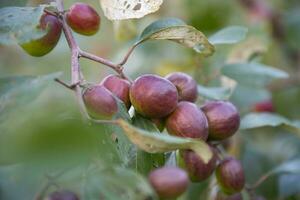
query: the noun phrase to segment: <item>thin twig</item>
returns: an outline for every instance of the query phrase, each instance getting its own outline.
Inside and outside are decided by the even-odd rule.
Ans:
[[[47,14],[57,17],[59,14],[57,12],[45,9],[44,8],[44,12]]]
[[[126,63],[133,51],[138,45],[140,43],[137,43],[133,45],[128,51],[123,59],[119,64],[121,66],[122,66]]]
[[[78,84],[79,86],[80,84],[80,82],[78,82],[74,84],[72,84],[70,85],[61,80],[57,78],[54,79],[54,80],[65,87],[71,90],[74,90]]]
[[[130,78],[126,76],[123,72],[123,67],[121,65],[115,64],[112,62],[108,60],[103,58],[87,52],[82,50],[79,50],[79,56],[84,58],[89,59],[94,61],[105,65],[109,67],[115,71],[123,78],[131,82]]]
[[[260,186],[263,182],[267,180],[272,174],[271,172],[268,172],[262,176],[253,184],[247,187],[248,190],[253,190]]]

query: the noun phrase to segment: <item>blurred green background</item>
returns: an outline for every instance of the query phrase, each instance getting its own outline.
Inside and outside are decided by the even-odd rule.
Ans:
[[[38,58],[29,56],[18,46],[0,46],[0,73],[2,78],[0,84],[0,199],[7,200],[33,199],[51,179],[53,175],[63,171],[63,175],[56,178],[59,187],[73,189],[82,195],[84,199],[98,199],[98,190],[102,191],[104,199],[146,199],[151,192],[147,184],[143,185],[140,176],[116,167],[124,167],[129,170],[132,165],[131,158],[133,148],[118,128],[83,124],[73,93],[51,80],[61,72],[60,79],[70,82],[70,52],[64,37],[62,37],[56,48],[46,56]],[[151,22],[162,17],[175,17],[183,19],[186,23],[195,27],[208,36],[227,26],[238,25],[247,27],[249,31],[246,39],[236,45],[218,46],[216,53],[211,57],[204,59],[191,50],[167,41],[145,43],[136,49],[125,66],[125,72],[133,79],[143,73],[152,73],[163,75],[173,71],[183,71],[194,76],[198,83],[205,86],[219,86],[221,82],[221,69],[224,64],[238,58],[244,53],[253,51],[253,60],[284,70],[290,74],[289,79],[275,81],[265,87],[257,88],[250,85],[238,85],[230,99],[239,109],[242,115],[252,110],[255,103],[271,99],[277,113],[293,120],[300,120],[300,0],[281,1],[277,0],[262,1],[232,0],[228,1],[216,0],[166,0],[160,10],[141,19],[123,22],[117,26],[105,18],[98,1],[83,1],[90,4],[101,14],[101,30],[90,38],[73,33],[81,48],[88,51],[116,62],[121,60],[134,41],[135,37]],[[263,128],[239,132],[233,139],[229,152],[241,159],[244,165],[248,183],[253,183],[262,175],[284,162],[299,159],[300,145],[299,135],[280,127],[278,128]],[[257,194],[269,199],[286,199],[293,200],[300,199],[300,172],[296,173],[279,174],[271,177],[257,189]],[[113,72],[106,67],[97,63],[82,59],[80,63],[85,77],[88,81],[98,83],[108,74]],[[199,184],[193,184],[182,199],[204,199],[207,182]],[[267,18],[265,13],[248,2],[261,3],[263,8],[277,14],[271,19]],[[94,168],[98,165],[110,171],[99,173],[99,180],[94,180],[97,175]],[[6,1],[7,5],[13,6],[22,5],[24,1]],[[65,0],[65,8],[70,7],[75,1]],[[121,139],[116,143],[111,133],[117,134]],[[36,5],[42,2],[31,0],[26,5]],[[16,82],[8,77],[22,76]],[[300,161],[292,166],[300,169]],[[47,192],[57,189],[54,184]],[[38,75],[48,75],[43,78],[34,78]]]

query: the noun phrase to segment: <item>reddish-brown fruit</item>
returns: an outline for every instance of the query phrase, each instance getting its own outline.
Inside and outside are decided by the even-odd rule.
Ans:
[[[212,101],[207,103],[201,108],[205,114],[208,120],[209,132],[209,139],[214,140],[222,140],[227,138],[231,136],[238,130],[240,122],[240,117],[237,109],[232,103],[223,101]]]
[[[197,98],[198,94],[197,87],[197,83],[190,75],[180,72],[175,72],[170,74],[169,74],[165,77],[175,85],[178,91],[179,97],[179,101],[186,101],[195,102]]]
[[[47,198],[47,200],[79,200],[79,197],[74,193],[70,191],[64,190],[66,191],[59,191],[51,193]]]
[[[152,186],[160,198],[175,198],[179,196],[186,191],[189,182],[187,173],[183,170],[179,168],[175,167],[164,167],[156,169],[149,174],[149,181]]]
[[[186,150],[180,151],[180,155],[182,160],[182,162],[180,162],[181,167],[182,167],[187,170],[188,173],[191,180],[195,182],[203,181],[204,180],[211,176],[214,171],[216,167],[217,156],[213,148],[211,148],[213,152],[213,156],[209,161],[208,163],[204,163],[204,161],[194,152],[190,150]]]
[[[86,107],[89,113],[93,118],[100,119],[112,119],[113,116],[117,113],[118,109],[117,101],[116,100],[113,96],[111,92],[101,85],[95,85],[91,87],[86,89],[85,90],[83,94],[83,99]]]
[[[71,7],[67,13],[66,18],[68,25],[76,32],[80,34],[90,36],[90,35],[94,35],[99,30],[100,24],[100,17],[95,9],[88,5],[89,4],[81,3],[75,3],[75,4],[71,6]]]
[[[230,195],[225,194],[221,191],[218,191],[216,195],[215,200],[243,200],[242,194],[241,193],[237,193]]]
[[[183,102],[179,102],[177,107],[174,112],[170,115],[168,117],[166,121],[166,127],[168,131],[169,134],[178,136],[182,137],[199,138],[203,140],[206,140],[208,136],[208,123],[206,118],[203,112],[193,103],[185,101],[181,101]]]
[[[55,47],[59,40],[61,35],[62,30],[62,26],[58,19],[55,17],[51,15],[47,14],[43,14],[40,20],[40,24],[38,28],[42,30],[46,30],[47,32],[44,36],[38,39],[34,40],[21,44],[20,45],[29,55],[38,57],[46,55],[48,53]]]
[[[245,180],[243,167],[239,161],[235,159],[230,157],[225,159],[217,166],[216,171],[216,177],[219,185],[223,192],[227,194],[233,194],[241,191],[243,188],[245,184]]]
[[[101,84],[109,90],[116,96],[121,100],[122,100],[127,108],[128,109],[130,108],[131,104],[129,96],[130,85],[131,86],[130,82],[124,79],[117,75],[109,75],[99,84]]]
[[[253,111],[258,112],[274,112],[275,110],[273,104],[274,103],[270,100],[265,100],[267,101],[263,101],[255,104],[253,108]]]
[[[169,81],[156,75],[143,75],[136,79],[132,85],[130,89],[130,99],[132,104],[137,112],[143,116],[149,118],[162,118],[168,115],[175,110],[178,102],[178,93],[176,87]]]

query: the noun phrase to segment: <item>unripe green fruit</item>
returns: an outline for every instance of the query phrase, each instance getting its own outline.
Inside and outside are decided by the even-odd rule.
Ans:
[[[108,75],[100,84],[102,85],[109,90],[116,96],[121,100],[122,100],[127,108],[128,109],[130,108],[131,104],[129,94],[130,86],[131,86],[130,82],[116,75]]]
[[[143,75],[136,79],[132,85],[130,89],[130,99],[133,106],[138,113],[145,117],[150,118],[162,118],[168,115],[175,110],[178,102],[178,93],[176,87],[169,81],[156,75]]]
[[[115,114],[117,113],[118,109],[117,101],[116,100],[110,91],[105,88],[104,86],[100,85],[95,85],[85,89],[83,93],[83,100],[88,111],[91,117],[98,119],[112,119]]]
[[[216,171],[216,177],[219,185],[223,192],[227,194],[232,194],[240,192],[243,188],[245,184],[245,180],[243,167],[239,161],[233,158],[226,158],[217,166]]]
[[[176,87],[178,91],[179,97],[179,101],[186,101],[195,102],[197,98],[198,94],[197,88],[197,84],[195,80],[190,76],[187,74],[180,72],[173,72],[175,73],[168,74],[165,78],[172,82]]]
[[[169,115],[166,121],[166,127],[168,131],[169,134],[181,137],[199,138],[203,140],[206,140],[208,136],[208,123],[206,118],[203,112],[193,103],[185,101],[181,101],[183,102],[179,102],[177,107],[174,112]]]
[[[187,173],[183,170],[179,168],[175,167],[164,167],[156,169],[149,174],[149,181],[152,186],[160,198],[175,198],[179,196],[186,191],[187,188],[189,183],[188,177]]]
[[[223,101],[212,101],[207,103],[201,108],[205,114],[208,120],[209,132],[209,139],[212,140],[222,140],[227,138],[231,136],[238,130],[240,122],[240,117],[237,109],[232,103]]]
[[[37,57],[43,56],[50,52],[56,45],[58,42],[61,35],[62,28],[61,24],[57,18],[51,15],[47,14],[43,14],[40,20],[40,24],[37,29],[39,29],[47,31],[47,33],[42,37],[38,39],[34,40],[21,44],[20,45],[29,55]]]
[[[67,22],[70,27],[76,32],[80,34],[90,36],[90,35],[94,35],[99,30],[100,24],[100,17],[97,12],[97,11],[87,4],[83,3],[74,3],[76,4],[72,5],[67,14],[66,17]]]
[[[199,182],[204,180],[211,176],[214,171],[216,167],[217,156],[213,148],[211,148],[213,152],[213,155],[211,159],[206,163],[194,152],[190,150],[181,150],[179,153],[180,159],[179,157],[180,163],[179,161],[180,167],[184,168],[188,172],[190,179],[194,182]]]
[[[79,197],[74,193],[70,191],[65,190],[65,191],[54,192],[49,195],[46,199],[47,200],[79,200]]]

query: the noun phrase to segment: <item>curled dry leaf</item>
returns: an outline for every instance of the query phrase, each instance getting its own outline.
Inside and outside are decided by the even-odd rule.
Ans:
[[[133,126],[125,121],[120,119],[117,122],[129,139],[133,143],[145,151],[151,153],[160,153],[172,151],[179,149],[191,149],[205,161],[203,162],[207,162],[212,158],[212,153],[208,145],[203,141],[194,139],[177,137],[164,134],[155,134],[152,132],[146,131]]]
[[[163,0],[100,0],[100,3],[103,11],[106,17],[110,20],[121,20],[128,19],[141,18],[148,14],[155,12],[160,8],[160,6],[163,2]]]

